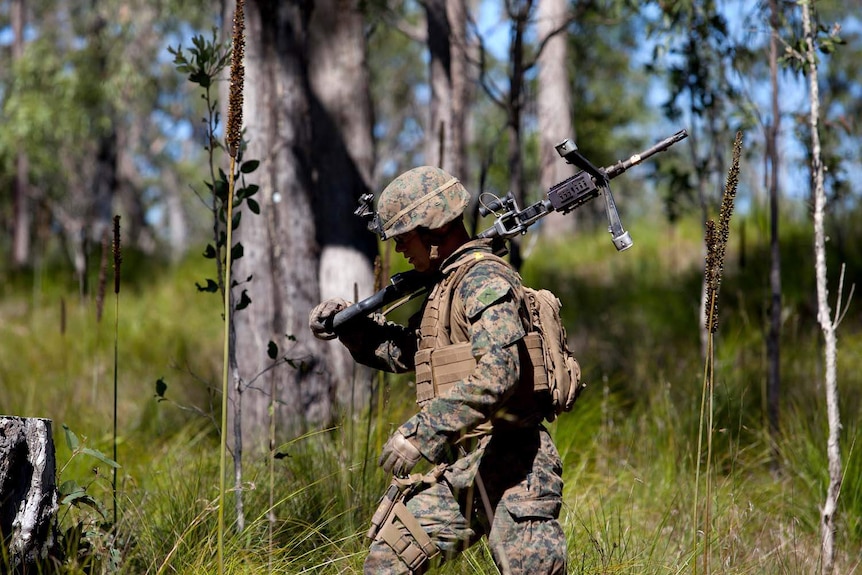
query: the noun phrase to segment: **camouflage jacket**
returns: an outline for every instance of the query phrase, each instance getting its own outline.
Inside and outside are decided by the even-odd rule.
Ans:
[[[401,432],[414,440],[426,458],[433,462],[454,461],[467,450],[472,452],[485,443],[480,438],[492,429],[536,427],[540,418],[532,401],[532,385],[522,381],[518,343],[526,334],[521,314],[521,281],[519,275],[508,265],[490,259],[473,264],[454,287],[449,315],[449,343],[470,342],[477,365],[470,376],[457,382],[442,394],[422,403],[421,411],[401,426]],[[405,326],[385,321],[381,315],[362,327],[362,343],[351,350],[355,359],[361,363],[392,372],[402,372],[414,369],[414,356],[420,344],[420,325],[426,320],[427,304],[441,287],[446,278],[455,272],[454,262],[472,253],[491,253],[490,240],[476,240],[466,244],[443,262],[441,278],[432,288],[421,311]],[[480,436],[477,441],[457,443],[467,435]]]

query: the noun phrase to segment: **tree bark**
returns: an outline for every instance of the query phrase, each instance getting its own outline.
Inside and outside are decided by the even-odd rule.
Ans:
[[[46,559],[56,548],[56,513],[58,509],[58,496],[55,479],[56,470],[54,445],[51,430],[51,421],[44,419],[0,416],[0,532],[12,572],[22,572]]]
[[[465,182],[468,178],[465,155],[466,141],[466,113],[470,92],[468,78],[468,45],[466,32],[467,10],[464,0],[430,0],[424,3],[427,23],[427,41],[429,52],[429,82],[431,90],[428,125],[426,132],[426,163],[440,167]]]
[[[511,40],[509,48],[509,90],[506,103],[508,148],[507,161],[508,161],[510,190],[519,206],[525,206],[525,179],[522,152],[522,120],[525,98],[525,36],[534,0],[522,0],[518,2],[506,3],[511,21]],[[516,269],[520,269],[523,263],[520,237],[510,240],[510,262]]]
[[[314,182],[313,208],[320,251],[319,279],[321,300],[338,297],[352,302],[370,296],[374,290],[373,262],[378,252],[376,238],[367,228],[365,221],[353,214],[361,195],[371,190],[374,164],[373,120],[363,16],[357,0],[317,0],[314,5],[309,27],[309,73],[311,90],[312,135]],[[347,349],[336,342],[326,347],[328,354],[315,364],[321,369],[329,371],[337,387],[337,404],[361,410],[371,398],[372,370],[355,364]]]
[[[468,8],[465,0],[447,0],[446,8],[450,31],[450,126],[448,132],[448,141],[444,157],[446,169],[466,184],[470,176],[469,172],[466,152],[469,126],[469,110],[475,84],[472,80],[470,72],[469,61],[471,46],[468,42],[467,31]]]
[[[277,2],[253,0],[246,4],[247,39],[245,65],[244,122],[249,143],[245,158],[261,160],[261,167],[252,175],[259,185],[260,216],[246,214],[235,234],[244,247],[244,256],[236,261],[233,276],[242,282],[251,275],[252,280],[233,289],[247,290],[252,304],[235,314],[237,359],[241,382],[246,387],[243,399],[243,443],[246,453],[268,450],[269,388],[257,379],[272,363],[267,354],[268,342],[275,342],[281,354],[293,360],[295,368],[282,365],[272,374],[278,378],[275,414],[281,437],[301,431],[309,423],[318,425],[330,422],[333,415],[333,376],[319,366],[326,356],[326,342],[317,341],[309,332],[307,322],[311,307],[319,302],[319,253],[314,222],[310,151],[311,146],[309,89],[306,62],[306,32],[308,28],[309,2]]]
[[[572,175],[572,168],[561,159],[555,148],[565,137],[575,140],[576,136],[572,120],[572,94],[567,67],[567,36],[557,32],[569,20],[567,0],[539,0],[537,11],[537,32],[540,42],[546,42],[538,60],[537,110],[539,129],[540,179],[541,190],[545,190]],[[555,213],[546,217],[542,223],[542,235],[547,238],[555,238],[575,232],[575,214],[563,215]]]
[[[425,140],[426,144],[425,158],[426,163],[447,170],[453,170],[447,159],[447,152],[451,147],[449,141],[452,127],[451,106],[452,95],[451,84],[451,56],[450,43],[451,31],[446,9],[446,0],[428,0],[425,5],[427,28],[427,42],[429,53],[429,75],[430,97],[428,121]]]

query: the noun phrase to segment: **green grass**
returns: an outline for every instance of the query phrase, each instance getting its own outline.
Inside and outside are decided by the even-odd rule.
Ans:
[[[564,460],[564,526],[569,542],[570,574],[704,573],[704,547],[713,573],[774,574],[816,572],[819,558],[819,510],[827,486],[825,396],[822,387],[822,351],[814,315],[811,244],[804,223],[786,223],[782,368],[781,434],[773,445],[765,430],[763,397],[768,284],[766,236],[752,217],[747,226],[744,255],[734,228],[719,302],[720,324],[716,335],[715,420],[711,474],[701,478],[695,502],[698,424],[703,368],[698,331],[702,242],[697,224],[684,221],[674,228],[637,222],[630,228],[636,246],[617,255],[605,232],[581,233],[570,246],[538,244],[522,272],[528,283],[553,289],[564,301],[564,318],[589,386],[573,411],[549,426]],[[213,573],[216,568],[218,473],[218,385],[221,370],[222,328],[218,297],[198,293],[193,284],[209,275],[211,262],[194,255],[177,267],[124,255],[119,324],[119,538],[98,530],[103,520],[93,508],[62,506],[62,530],[81,524],[87,535],[77,565],[68,564],[65,572],[79,573],[98,560],[97,572],[110,572],[112,556],[123,573]],[[387,481],[376,465],[379,440],[413,411],[404,377],[382,379],[385,411],[339,421],[336,427],[294,439],[279,450],[286,455],[275,462],[274,506],[270,508],[268,460],[249,458],[245,465],[244,499],[248,526],[242,534],[229,529],[225,543],[227,573],[361,573],[368,522]],[[75,479],[105,509],[111,508],[110,467],[82,453],[70,459],[61,424],[66,424],[90,447],[109,455],[111,447],[114,298],[109,294],[101,324],[96,322],[94,301],[78,299],[74,285],[54,270],[38,276],[10,276],[0,292],[0,406],[5,414],[52,418],[62,481]],[[839,503],[838,566],[841,573],[860,572],[862,527],[862,472],[858,422],[862,405],[862,320],[852,308],[838,332],[845,478]],[[490,574],[496,572],[482,543],[439,572]],[[852,255],[845,284],[860,280],[859,239],[843,238],[841,253]],[[693,514],[704,520],[706,481],[710,481],[710,540],[704,543]],[[155,400],[155,381],[167,381],[166,401]],[[233,497],[228,493],[227,524],[233,526]],[[66,309],[65,328],[61,330],[61,301]],[[834,265],[829,279],[838,282]]]

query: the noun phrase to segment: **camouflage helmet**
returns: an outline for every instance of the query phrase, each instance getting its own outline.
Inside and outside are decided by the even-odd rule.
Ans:
[[[395,178],[383,191],[378,200],[374,226],[375,230],[383,240],[411,231],[419,227],[437,229],[461,215],[469,203],[470,195],[458,179],[441,169],[433,166],[421,166],[410,170]]]

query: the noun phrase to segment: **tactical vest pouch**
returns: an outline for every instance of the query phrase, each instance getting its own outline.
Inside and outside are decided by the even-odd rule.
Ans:
[[[544,359],[547,368],[546,385],[550,391],[554,410],[547,415],[549,421],[553,421],[560,413],[570,411],[585,385],[580,379],[581,373],[580,366],[568,347],[566,334],[560,315],[561,302],[553,293],[547,290],[525,287],[524,291],[534,331],[530,334],[541,334]]]
[[[469,376],[475,368],[476,362],[472,354],[472,348],[469,342],[433,349],[427,349],[418,351],[415,356],[417,401],[420,404],[441,394],[456,382]]]
[[[545,392],[549,391],[548,374],[546,367],[545,354],[545,346],[541,335],[536,332],[530,332],[522,340],[523,349],[526,353],[527,357],[522,359],[522,363],[525,359],[528,365],[532,370],[534,391],[539,392]]]
[[[420,405],[444,392],[456,382],[470,376],[475,368],[476,362],[472,354],[472,348],[469,341],[440,348],[420,350],[415,354],[415,364],[417,401]],[[549,392],[548,375],[545,358],[545,349],[541,334],[532,331],[522,339],[522,370],[532,370],[534,390],[538,392]]]
[[[382,498],[377,509],[372,518],[372,524],[367,534],[368,539],[384,541],[406,563],[411,572],[416,572],[440,553],[439,549],[404,503],[418,490],[438,482],[447,468],[447,465],[439,464],[425,475],[413,474],[405,478],[393,477],[391,484]]]

